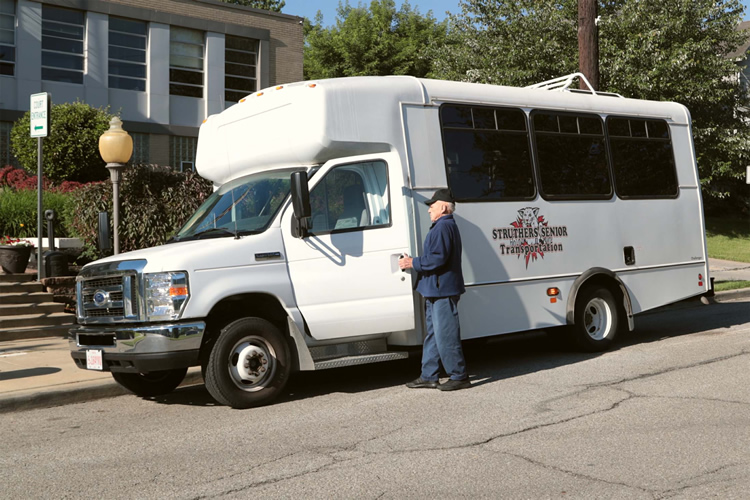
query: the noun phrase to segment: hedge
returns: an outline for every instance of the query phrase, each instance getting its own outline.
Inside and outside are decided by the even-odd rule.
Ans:
[[[120,251],[124,252],[163,244],[179,229],[212,192],[211,183],[191,172],[181,173],[168,168],[151,165],[139,165],[125,170],[120,185],[120,224],[119,229]],[[83,255],[90,258],[100,257],[97,245],[98,213],[106,210],[111,216],[113,190],[110,182],[87,184],[73,193],[73,204],[69,206],[66,216],[72,232],[84,241],[85,249]]]

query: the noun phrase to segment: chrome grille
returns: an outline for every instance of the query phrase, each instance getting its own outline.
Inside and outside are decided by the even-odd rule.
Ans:
[[[85,282],[86,288],[91,288],[93,289],[107,287],[118,287],[122,285],[122,276],[118,276],[116,277],[101,278],[87,279]]]
[[[138,320],[136,296],[136,276],[133,272],[121,275],[109,276],[80,277],[77,286],[77,293],[80,304],[79,309],[79,318],[86,322],[108,322],[129,321]],[[97,294],[99,302],[96,302]]]
[[[93,317],[120,317],[124,316],[124,308],[104,308],[106,309],[94,310],[88,310],[86,316],[90,318]]]

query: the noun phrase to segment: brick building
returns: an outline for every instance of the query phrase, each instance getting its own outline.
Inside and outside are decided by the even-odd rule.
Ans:
[[[95,107],[110,107],[111,112],[120,114],[125,128],[134,138],[133,163],[154,163],[184,169],[193,167],[199,125],[208,115],[220,112],[247,94],[272,85],[303,80],[303,35],[300,17],[207,0],[0,0],[0,165],[15,163],[9,148],[10,131],[14,121],[28,111],[30,94],[49,91],[53,103],[71,102],[77,99]]]

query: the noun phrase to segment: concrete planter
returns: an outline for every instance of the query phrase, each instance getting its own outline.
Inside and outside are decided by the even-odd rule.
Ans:
[[[4,273],[13,274],[19,274],[24,273],[28,264],[33,247],[16,245],[14,246],[10,246],[0,245],[0,267]]]

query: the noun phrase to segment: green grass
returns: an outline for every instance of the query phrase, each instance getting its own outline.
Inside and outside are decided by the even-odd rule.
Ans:
[[[706,230],[708,254],[710,258],[728,260],[742,262],[750,262],[750,218],[706,217]]]
[[[750,288],[750,281],[728,281],[724,282],[714,282],[714,291],[719,292],[738,289]]]

